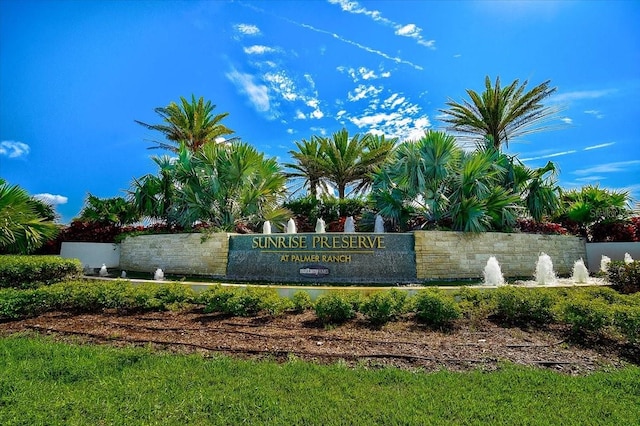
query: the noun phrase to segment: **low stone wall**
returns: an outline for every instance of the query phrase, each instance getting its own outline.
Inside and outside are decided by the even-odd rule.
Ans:
[[[202,240],[204,234],[193,233],[191,234],[157,234],[128,237],[121,243],[120,252],[120,268],[124,270],[153,273],[157,268],[161,268],[165,273],[192,275],[205,275],[215,277],[226,277],[229,242],[229,233],[215,233]]]
[[[416,263],[418,280],[435,280],[465,278],[481,278],[489,256],[495,256],[501,266],[504,277],[533,277],[537,261],[541,252],[548,254],[552,260],[556,274],[568,276],[572,273],[574,262],[581,258],[587,262],[585,240],[574,236],[509,233],[482,233],[478,234],[443,231],[417,231],[415,235]]]
[[[350,246],[342,249],[341,256],[349,257],[349,262],[335,255],[335,262],[323,263],[323,254],[332,254],[332,247],[317,250],[307,255],[318,255],[318,265],[328,265],[329,274],[325,279],[303,278],[298,281],[363,282],[393,282],[395,277],[399,282],[466,279],[481,279],[489,256],[496,256],[505,277],[533,277],[539,255],[542,251],[551,257],[555,272],[560,275],[571,275],[574,263],[581,258],[587,263],[586,245],[584,239],[570,236],[511,233],[485,233],[477,234],[443,231],[419,231],[412,233],[416,251],[403,249],[389,255],[403,257],[392,264],[382,262],[384,249],[394,247],[392,239],[403,237],[399,234],[376,234],[386,236],[384,248],[376,248],[373,254],[349,254]],[[120,245],[120,269],[151,273],[160,267],[167,273],[238,279],[252,281],[264,279],[281,280],[289,276],[299,276],[301,269],[320,269],[311,259],[302,258],[297,260],[283,248],[277,253],[270,252],[262,253],[250,248],[254,243],[252,236],[240,236],[234,240],[250,246],[230,254],[230,241],[233,234],[223,233],[213,234],[202,242],[202,234],[166,234],[144,235],[126,238]],[[357,276],[356,270],[367,271],[366,262],[376,263],[373,279],[371,273],[366,277]],[[348,234],[322,234],[330,237],[339,236],[339,242],[344,245],[341,238]],[[228,271],[228,262],[231,257],[232,266]],[[260,261],[253,257],[263,256]],[[304,238],[313,238],[312,233]]]

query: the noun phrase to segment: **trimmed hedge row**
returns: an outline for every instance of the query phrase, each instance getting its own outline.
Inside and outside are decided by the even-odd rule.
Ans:
[[[367,295],[356,291],[337,291],[325,293],[312,302],[305,291],[296,292],[291,299],[279,296],[273,288],[213,286],[199,294],[181,283],[152,283],[136,285],[123,280],[105,281],[80,280],[64,282],[32,289],[0,289],[0,319],[15,319],[54,310],[65,310],[86,312],[113,309],[127,311],[170,310],[180,309],[194,305],[203,305],[205,313],[216,313],[233,316],[280,315],[286,312],[302,312],[312,308],[321,324],[341,324],[354,318],[359,314],[372,325],[379,326],[410,313],[419,322],[433,328],[446,329],[456,325],[456,320],[471,321],[488,319],[502,325],[537,326],[553,323],[568,324],[571,338],[580,340],[598,338],[606,334],[625,338],[634,344],[640,341],[640,294],[624,295],[606,287],[574,288],[527,288],[506,286],[490,291],[467,287],[451,292],[428,289],[420,290],[411,296],[405,291],[397,289],[375,291]]]
[[[47,285],[80,277],[83,271],[81,262],[76,259],[67,259],[56,256],[38,256],[16,255],[0,255],[0,288],[33,288],[42,285]]]

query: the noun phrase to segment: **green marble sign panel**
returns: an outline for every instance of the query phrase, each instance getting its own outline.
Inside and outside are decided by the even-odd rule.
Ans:
[[[236,235],[230,237],[227,273],[227,278],[248,281],[292,282],[309,283],[406,283],[416,282],[416,270],[414,240],[413,234],[362,233],[302,233],[300,234],[268,234]]]

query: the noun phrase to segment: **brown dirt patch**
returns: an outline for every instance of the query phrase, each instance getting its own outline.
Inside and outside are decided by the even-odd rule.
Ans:
[[[587,347],[566,341],[566,329],[557,325],[541,330],[537,329],[504,328],[487,321],[472,325],[463,321],[448,331],[433,331],[409,319],[393,322],[379,328],[373,328],[361,319],[333,327],[324,327],[317,323],[314,313],[290,314],[275,318],[265,317],[243,318],[204,314],[199,308],[183,312],[156,312],[125,314],[114,312],[87,314],[76,314],[65,312],[52,312],[33,318],[0,323],[0,336],[24,332],[34,332],[53,336],[62,340],[74,339],[86,342],[119,346],[130,345],[152,345],[158,349],[186,353],[200,353],[206,356],[225,354],[246,358],[266,358],[284,361],[293,357],[318,363],[345,362],[350,365],[379,366],[392,366],[408,369],[463,371],[473,369],[494,370],[503,362],[546,368],[569,374],[585,374],[602,368],[619,367],[628,363],[640,364],[639,348],[612,341],[593,342]]]

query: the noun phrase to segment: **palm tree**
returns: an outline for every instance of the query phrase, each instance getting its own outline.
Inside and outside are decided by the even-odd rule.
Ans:
[[[0,252],[27,254],[32,252],[57,235],[58,227],[51,221],[39,216],[37,208],[28,194],[17,185],[11,186],[0,178]]]
[[[310,140],[303,139],[295,143],[297,150],[288,151],[295,163],[286,163],[285,166],[293,171],[286,173],[287,178],[304,180],[303,187],[307,188],[309,193],[313,198],[317,198],[319,188],[326,190],[327,186],[322,177],[324,177],[319,165],[319,159],[322,155],[321,148],[321,139],[316,136],[312,136]]]
[[[364,191],[371,186],[374,172],[387,161],[395,143],[395,139],[388,140],[368,134],[361,137],[358,133],[350,138],[345,128],[333,134],[331,138],[321,138],[321,155],[318,159],[318,165],[323,176],[330,182],[334,184],[338,191],[338,196],[340,200],[345,198],[347,186],[353,186],[352,193],[358,193]]]
[[[497,150],[504,144],[507,148],[510,140],[530,134],[550,129],[546,124],[560,110],[556,107],[543,106],[542,101],[552,95],[558,88],[548,86],[551,82],[548,80],[530,90],[525,92],[528,81],[519,86],[519,80],[513,81],[509,86],[502,88],[498,76],[493,87],[488,75],[485,79],[485,90],[481,95],[470,89],[466,89],[471,101],[464,100],[462,104],[449,99],[447,103],[449,109],[440,111],[445,114],[443,121],[449,124],[448,130],[459,133],[476,142],[489,139]]]
[[[162,117],[164,123],[151,125],[137,120],[134,121],[148,129],[161,132],[170,143],[156,141],[157,145],[150,148],[161,148],[177,152],[181,143],[185,144],[190,151],[197,151],[205,144],[209,142],[216,142],[217,138],[234,133],[234,131],[221,124],[222,120],[227,117],[228,113],[213,115],[213,111],[216,106],[200,97],[197,101],[193,94],[190,102],[185,98],[180,96],[180,105],[172,101],[168,106],[155,108],[155,112]]]
[[[138,179],[134,177],[129,194],[129,199],[141,216],[156,220],[161,220],[168,224],[172,223],[174,219],[172,214],[175,195],[177,190],[176,185],[174,159],[164,154],[164,156],[152,156],[151,158],[159,168],[158,175],[149,174],[145,175]]]

